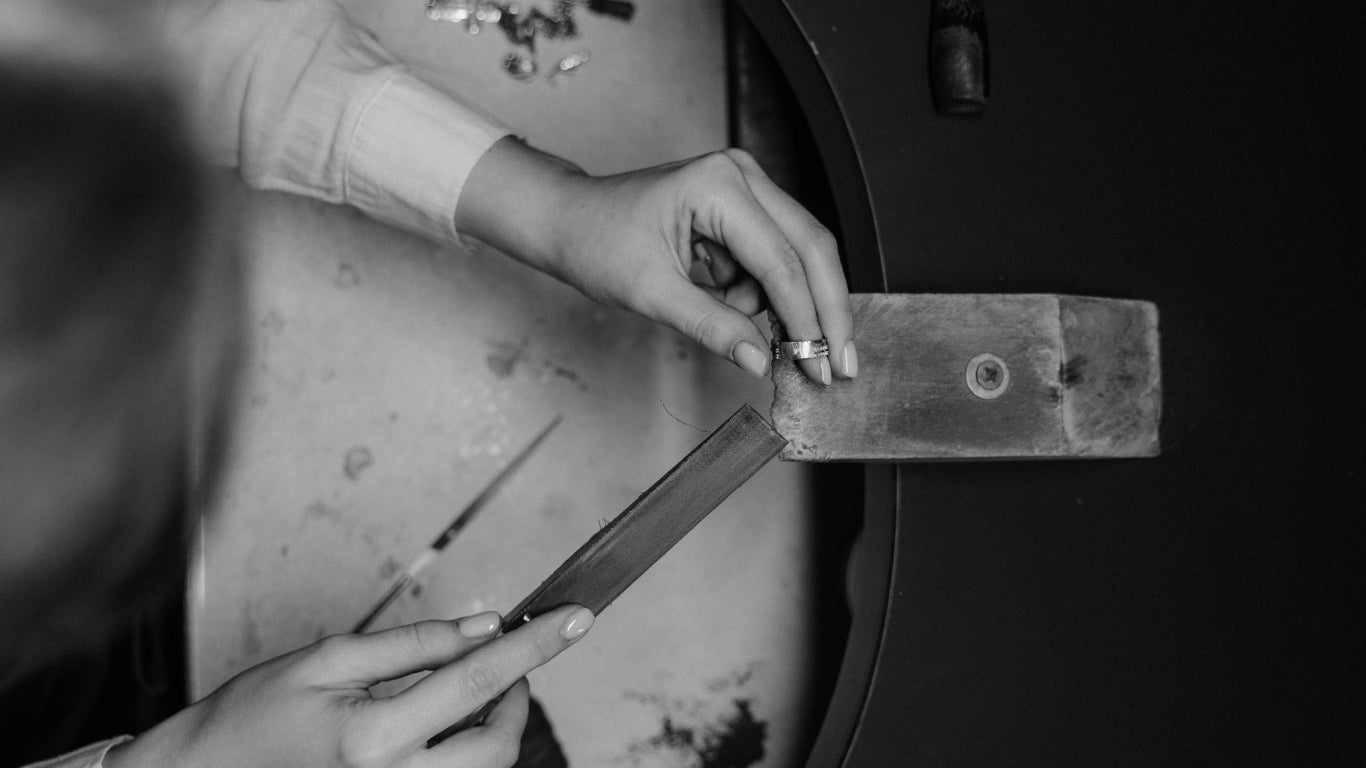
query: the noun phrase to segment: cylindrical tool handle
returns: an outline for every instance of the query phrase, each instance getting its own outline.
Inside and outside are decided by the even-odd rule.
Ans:
[[[984,110],[989,92],[988,47],[983,2],[979,0],[932,0],[930,32],[930,71],[932,91],[937,111],[951,115],[978,115]]]
[[[634,3],[623,0],[589,0],[588,5],[589,9],[594,12],[615,17],[625,21],[630,21],[635,11]]]

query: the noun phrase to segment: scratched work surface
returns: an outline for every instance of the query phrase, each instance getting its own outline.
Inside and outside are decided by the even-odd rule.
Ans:
[[[252,196],[250,356],[239,418],[240,438],[221,502],[207,523],[192,607],[193,694],[202,695],[247,666],[353,625],[393,577],[526,441],[559,412],[564,423],[424,576],[375,626],[511,608],[562,560],[691,449],[705,434],[673,417],[710,431],[745,400],[766,410],[771,390],[670,332],[589,302],[571,290],[490,252],[452,252],[376,224],[351,211],[278,194]],[[812,663],[807,637],[817,617],[806,554],[812,541],[806,466],[772,463],[721,507],[616,602],[586,639],[531,679],[573,764],[589,766],[698,766],[727,748],[739,765],[790,766]],[[472,38],[452,25],[424,22],[421,1],[352,3],[389,48],[440,87],[467,95],[536,143],[599,173],[667,161],[723,147],[727,134],[720,4],[642,2],[629,25],[581,14],[582,39],[542,53],[590,48],[591,63],[555,84],[515,82],[497,68],[509,45],[495,29]]]

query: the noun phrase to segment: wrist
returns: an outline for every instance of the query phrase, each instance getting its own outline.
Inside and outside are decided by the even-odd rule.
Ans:
[[[190,751],[184,748],[199,719],[198,705],[192,705],[153,727],[140,735],[112,746],[104,756],[101,768],[140,768],[144,766],[171,765],[193,768]]]
[[[589,178],[581,169],[566,160],[531,147],[513,137],[506,137],[493,145],[476,163],[469,175],[457,206],[455,224],[458,231],[482,241],[535,268],[559,276],[563,275],[564,256],[572,235],[566,223],[573,218],[566,210],[574,206],[579,186]]]

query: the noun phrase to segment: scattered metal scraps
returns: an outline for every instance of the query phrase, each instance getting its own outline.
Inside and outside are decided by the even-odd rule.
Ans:
[[[484,23],[496,23],[500,20],[501,10],[495,3],[468,2],[463,0],[429,0],[426,13],[428,19],[434,21],[445,21],[455,23],[464,23],[469,34],[479,34]]]
[[[762,763],[766,755],[769,724],[755,715],[753,700],[746,696],[734,696],[730,699],[728,712],[725,703],[717,701],[647,698],[628,693],[629,697],[661,709],[660,731],[656,734],[628,745],[625,760],[636,766],[658,764],[662,761],[669,765],[685,765],[698,768],[748,768]]]
[[[570,0],[556,0],[549,14],[529,4],[525,6],[516,2],[492,2],[488,0],[428,0],[427,19],[463,24],[469,34],[479,34],[485,24],[494,24],[502,29],[510,42],[534,50],[537,36],[553,39],[577,37],[578,30],[574,15],[575,3]]]
[[[543,11],[529,0],[521,2],[497,2],[490,0],[428,0],[426,14],[429,20],[462,24],[468,34],[479,35],[485,25],[492,24],[501,28],[511,45],[526,48],[529,53],[511,52],[502,59],[502,68],[511,76],[526,83],[536,79],[540,67],[534,56],[538,39],[567,40],[579,37],[579,29],[575,14],[576,7],[585,7],[591,12],[629,21],[634,12],[634,4],[623,0],[555,0],[548,11]],[[589,61],[589,51],[582,50],[563,57],[546,75],[547,82],[560,74],[573,73]]]
[[[585,64],[589,62],[591,53],[587,50],[581,50],[563,57],[558,63],[557,66],[546,75],[546,80],[552,80],[557,74],[572,74]]]
[[[510,52],[504,58],[502,64],[503,69],[516,79],[523,81],[530,81],[536,78],[538,71],[538,66],[534,58],[515,52]]]

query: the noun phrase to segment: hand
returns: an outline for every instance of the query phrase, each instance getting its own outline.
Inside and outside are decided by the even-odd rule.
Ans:
[[[269,766],[273,768],[358,768],[442,766],[449,768],[507,767],[515,762],[529,702],[525,675],[575,642],[593,623],[589,610],[567,605],[495,639],[499,616],[489,612],[455,621],[428,621],[371,634],[334,636],[246,671],[206,698],[130,742],[115,748],[105,759],[106,768],[153,766]],[[481,725],[456,734],[427,750],[424,745],[429,738],[506,690],[506,694]],[[372,684],[431,669],[431,674],[392,698],[374,698],[368,689]]]
[[[829,384],[831,373],[850,378],[858,374],[848,293],[832,234],[770,180],[746,152],[731,149],[688,161],[607,177],[590,177],[561,160],[505,138],[478,161],[468,179],[456,211],[456,227],[574,286],[600,303],[629,309],[670,326],[755,375],[767,375],[770,357],[763,335],[749,317],[761,312],[767,299],[792,339],[828,338],[831,358],[801,361],[801,368],[814,381]],[[688,277],[696,259],[708,266],[712,285],[696,284]]]

